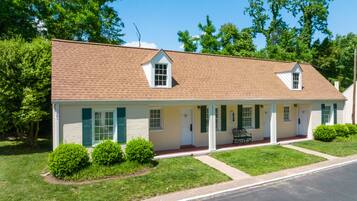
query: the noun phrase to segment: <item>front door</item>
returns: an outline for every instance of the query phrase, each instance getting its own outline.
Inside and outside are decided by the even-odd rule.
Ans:
[[[297,124],[298,124],[297,134],[300,135],[307,135],[308,131],[309,120],[310,112],[310,108],[307,106],[303,105],[299,105],[298,120]]]
[[[192,118],[192,109],[183,109],[181,112],[181,145],[191,145],[193,141],[193,137]]]

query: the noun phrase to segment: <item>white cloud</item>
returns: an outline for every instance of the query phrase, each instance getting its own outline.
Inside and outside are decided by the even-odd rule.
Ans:
[[[183,50],[184,49],[184,45],[182,43],[182,46],[181,44],[179,48]]]
[[[193,35],[192,38],[195,39],[199,39],[200,37],[200,35]],[[204,33],[203,32],[203,34],[204,34]]]
[[[152,43],[141,41],[141,47],[146,48],[153,48],[157,49],[159,47],[154,43]],[[124,44],[124,46],[135,47],[139,47],[139,42],[137,41],[134,41]]]

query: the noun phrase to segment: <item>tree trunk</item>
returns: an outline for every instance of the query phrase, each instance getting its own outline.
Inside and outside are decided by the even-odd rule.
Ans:
[[[36,126],[33,140],[34,141],[34,145],[37,146],[37,142],[39,130],[39,122],[36,122]]]

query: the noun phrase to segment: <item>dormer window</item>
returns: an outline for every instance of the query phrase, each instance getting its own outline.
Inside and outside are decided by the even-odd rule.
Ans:
[[[154,82],[156,87],[165,86],[167,86],[167,64],[155,64],[155,71],[154,80],[155,78]]]
[[[299,82],[300,78],[298,77],[300,77],[300,73],[296,73],[296,72],[292,74],[293,79],[292,83],[293,81],[292,85],[293,83],[293,89],[299,89]]]

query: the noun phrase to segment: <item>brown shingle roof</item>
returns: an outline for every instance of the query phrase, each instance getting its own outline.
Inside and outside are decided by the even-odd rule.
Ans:
[[[273,100],[281,99],[288,100],[343,100],[344,98],[332,85],[309,64],[301,64],[303,71],[303,81],[304,89],[300,91],[290,91],[274,73],[288,70],[293,67],[293,63],[252,59],[224,56],[188,53],[173,51],[165,51],[173,61],[172,68],[174,85],[172,89],[158,89],[150,88],[141,65],[146,58],[154,55],[159,51],[155,49],[135,48],[111,45],[89,43],[58,40],[52,40],[52,101],[65,100],[249,100],[258,100],[262,99]]]

